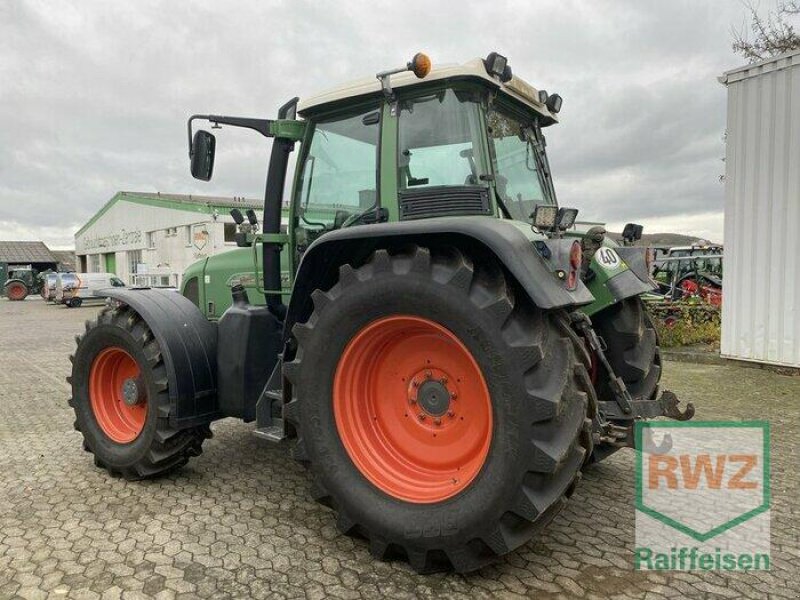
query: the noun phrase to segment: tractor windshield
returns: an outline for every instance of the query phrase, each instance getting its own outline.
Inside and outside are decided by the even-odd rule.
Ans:
[[[487,127],[494,167],[497,193],[513,217],[520,220],[528,220],[536,205],[545,204],[556,204],[546,156],[544,138],[537,123],[523,120],[509,112],[492,107],[487,114]]]

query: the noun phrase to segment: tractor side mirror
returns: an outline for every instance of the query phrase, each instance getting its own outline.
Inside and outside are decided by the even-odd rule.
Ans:
[[[204,130],[199,130],[195,132],[192,142],[191,153],[191,173],[194,178],[205,181],[209,181],[212,177],[215,153],[215,136]]]

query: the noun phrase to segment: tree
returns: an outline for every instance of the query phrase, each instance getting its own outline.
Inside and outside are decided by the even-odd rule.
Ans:
[[[749,3],[745,5],[749,12],[751,21],[749,29],[753,36],[752,41],[746,29],[733,32],[733,42],[732,47],[735,52],[742,55],[751,63],[779,55],[800,48],[800,34],[796,33],[791,20],[800,16],[800,0],[791,0],[784,2],[780,2],[775,11],[769,11],[765,17],[761,16],[756,7]]]

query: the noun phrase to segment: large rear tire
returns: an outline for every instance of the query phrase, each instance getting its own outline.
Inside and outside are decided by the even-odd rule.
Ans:
[[[96,321],[86,322],[86,332],[77,338],[77,350],[71,358],[73,365],[71,378],[72,398],[68,401],[75,413],[75,428],[83,434],[84,449],[95,455],[95,465],[130,481],[162,475],[184,465],[190,458],[201,454],[203,441],[212,435],[208,424],[178,430],[169,425],[170,404],[167,376],[161,349],[144,320],[130,307],[103,309]]]
[[[474,261],[453,248],[438,250],[415,246],[393,255],[381,249],[361,268],[341,267],[338,282],[330,290],[313,292],[314,311],[306,323],[295,325],[296,355],[283,368],[291,383],[292,399],[285,413],[299,434],[293,456],[311,466],[313,497],[336,510],[339,530],[366,537],[376,558],[405,557],[417,572],[453,569],[463,572],[475,570],[528,541],[557,514],[574,490],[585,457],[591,450],[590,420],[594,399],[587,368],[590,360],[563,311],[539,311],[521,292],[515,295],[498,264],[484,256]]]
[[[20,282],[12,282],[7,284],[5,290],[7,298],[11,301],[20,301],[25,300],[28,294],[28,290],[27,286]]]

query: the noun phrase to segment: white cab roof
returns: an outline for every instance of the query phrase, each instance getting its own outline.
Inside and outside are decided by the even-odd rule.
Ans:
[[[523,80],[515,76],[507,83],[503,83],[489,75],[486,70],[482,59],[477,58],[460,65],[450,64],[434,66],[426,77],[419,79],[409,71],[392,75],[390,81],[393,89],[401,88],[449,78],[476,78],[487,82],[507,95],[557,122],[557,115],[550,113],[546,106],[538,101],[538,90]],[[350,82],[300,101],[298,107],[298,112],[302,113],[316,107],[350,98],[375,94],[381,92],[381,82],[374,76]]]

